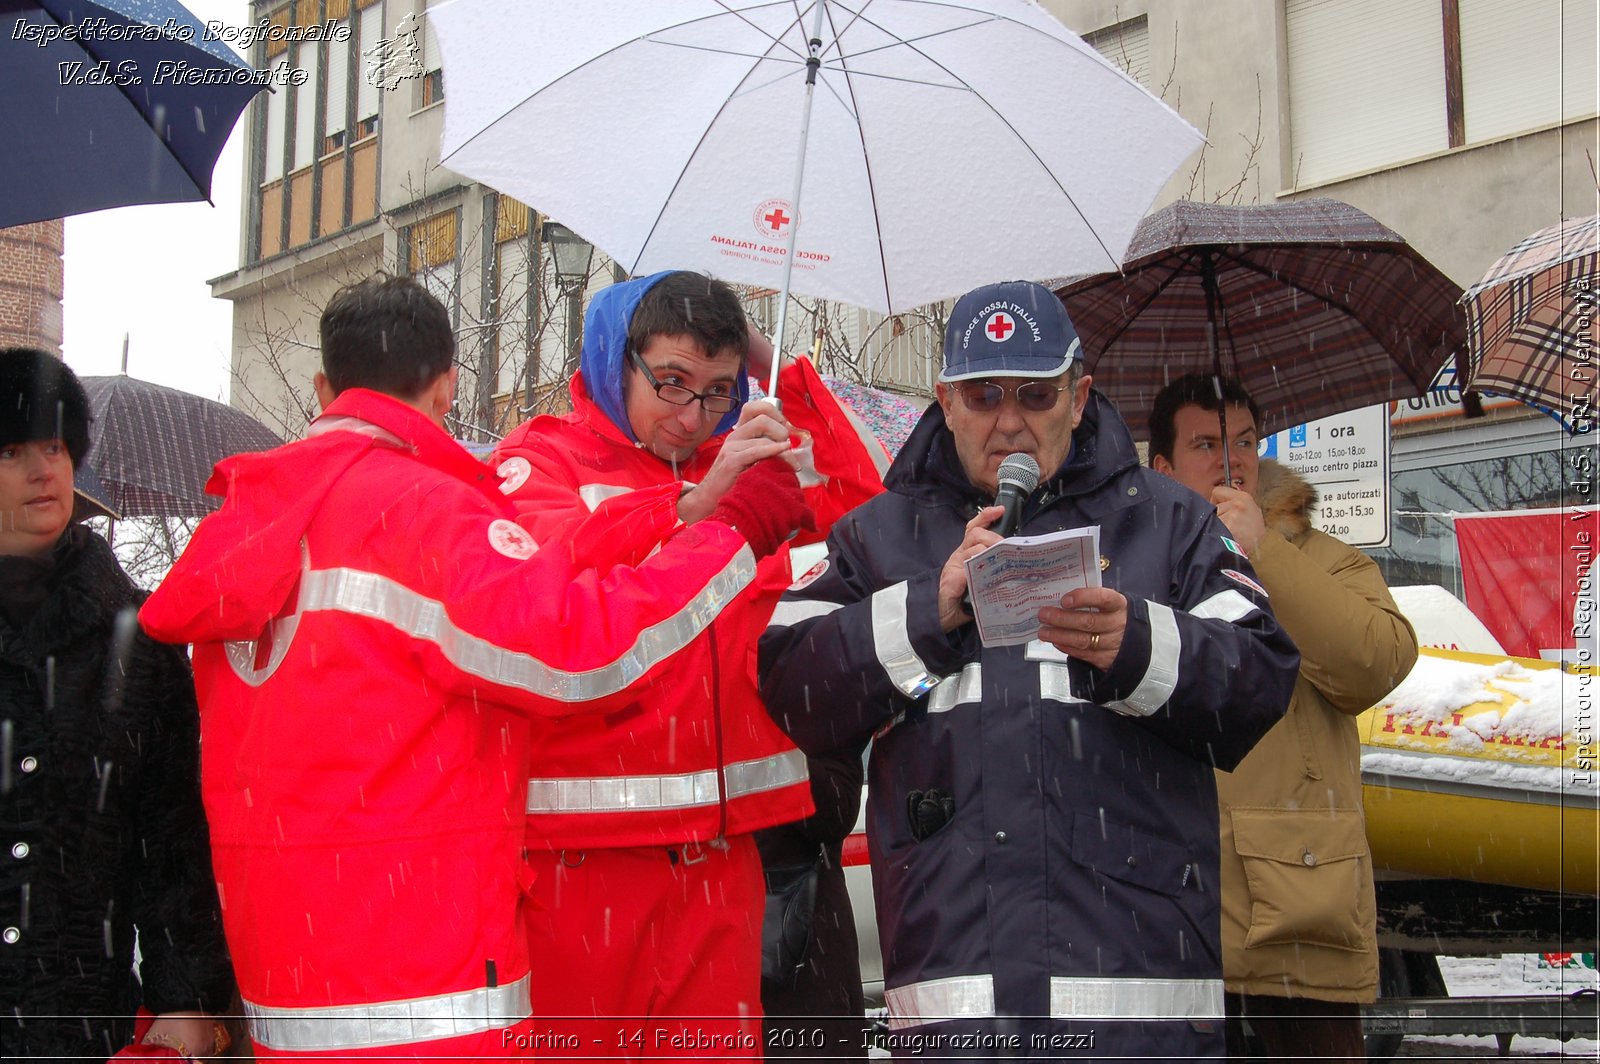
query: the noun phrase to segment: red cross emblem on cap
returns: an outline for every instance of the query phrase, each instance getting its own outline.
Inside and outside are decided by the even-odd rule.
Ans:
[[[1016,327],[1013,317],[1002,311],[991,315],[985,325],[985,332],[996,342],[1004,342]]]

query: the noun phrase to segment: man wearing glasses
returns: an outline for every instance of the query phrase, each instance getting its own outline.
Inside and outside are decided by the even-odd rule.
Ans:
[[[554,1038],[534,1047],[545,1056],[761,1057],[760,945],[765,889],[754,833],[804,818],[814,810],[806,759],[774,725],[755,691],[754,644],[780,594],[793,580],[787,549],[758,565],[756,581],[723,610],[702,635],[677,648],[662,678],[624,711],[537,722],[527,809],[535,1015],[592,1018],[588,1023],[550,1023]],[[798,466],[812,512],[823,525],[879,491],[887,458],[871,435],[862,437],[807,361],[799,358],[780,375],[781,406],[748,400],[747,369],[765,374],[771,347],[756,341],[732,289],[703,275],[678,270],[630,280],[597,292],[587,313],[580,370],[571,383],[572,414],[538,417],[507,436],[494,457],[503,487],[544,550],[567,550],[592,563],[634,564],[729,501],[733,485]],[[805,461],[791,452],[791,436],[803,430],[812,442]],[[848,823],[852,826],[860,793],[858,755]],[[579,523],[605,531],[576,541],[569,531]],[[750,524],[771,524],[752,506]]]
[[[804,749],[831,749],[873,735],[867,827],[895,1056],[1182,1059],[1223,1055],[1223,992],[1219,942],[1217,822],[1213,768],[1230,769],[1285,711],[1299,658],[1243,558],[1206,502],[1141,467],[1127,427],[1083,370],[1081,346],[1061,301],[1037,283],[1009,282],[980,288],[959,299],[948,323],[937,399],[893,463],[882,494],[839,521],[830,535],[828,571],[785,595],[760,643],[761,690],[774,717]],[[1076,590],[1039,614],[1038,638],[1024,645],[984,647],[965,604],[965,560],[995,541],[997,470],[1007,455],[1035,458],[1043,476],[1020,510],[1021,535],[1099,525],[1103,587]]]

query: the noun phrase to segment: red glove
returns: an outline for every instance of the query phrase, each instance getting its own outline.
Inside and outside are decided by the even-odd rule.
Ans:
[[[772,554],[800,529],[816,530],[815,519],[804,497],[794,470],[782,456],[775,456],[756,463],[739,474],[732,487],[724,493],[709,518],[730,525],[745,538],[759,559]]]

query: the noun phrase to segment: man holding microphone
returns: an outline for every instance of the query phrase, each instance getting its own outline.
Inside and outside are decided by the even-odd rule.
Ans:
[[[947,327],[937,405],[923,417],[885,479],[886,492],[836,523],[826,572],[786,594],[760,644],[762,692],[774,717],[804,749],[832,749],[873,735],[868,826],[894,1054],[987,1057],[1003,1054],[1181,1057],[1221,1055],[1223,1006],[1216,888],[1218,858],[1213,767],[1231,768],[1285,710],[1298,658],[1244,561],[1224,546],[1224,529],[1203,501],[1140,466],[1127,428],[1083,370],[1081,346],[1061,301],[1037,283],[1009,282],[979,288],[958,300]],[[1022,646],[983,646],[966,605],[966,560],[994,542],[1000,465],[1019,453],[1035,460],[1044,479],[1021,507],[1019,534],[1099,525],[1103,586],[1076,590],[1039,614],[1038,638]]]

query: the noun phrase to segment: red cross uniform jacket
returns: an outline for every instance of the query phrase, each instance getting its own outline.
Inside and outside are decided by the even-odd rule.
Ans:
[[[379,393],[352,388],[331,404],[306,441],[221,463],[210,488],[228,495],[140,614],[150,634],[167,642],[192,642],[201,713],[203,790],[225,927],[258,1054],[505,1056],[529,1008],[527,939],[518,908],[529,879],[522,849],[530,719],[547,720],[577,712],[603,719],[637,705],[632,688],[660,683],[661,664],[756,577],[753,555],[728,525],[702,521],[637,568],[593,567],[581,550],[539,550],[490,472],[417,411]]]
[[[654,682],[636,689],[637,699],[619,712],[536,721],[535,744],[550,753],[539,760],[528,790],[529,845],[571,849],[682,844],[741,834],[802,818],[812,812],[805,758],[772,722],[756,690],[755,641],[792,578],[788,549],[761,561],[756,579]],[[634,562],[697,527],[678,524],[674,507],[681,490],[706,475],[724,440],[716,435],[676,469],[631,440],[595,402],[581,372],[572,379],[572,414],[535,418],[509,435],[494,456],[504,490],[520,506],[523,524],[550,549],[558,542],[581,546],[575,524],[601,535],[619,560]],[[820,529],[881,490],[881,472],[888,464],[880,443],[830,394],[809,362],[801,357],[783,369],[777,390],[790,425],[811,433],[818,482],[805,489]]]

